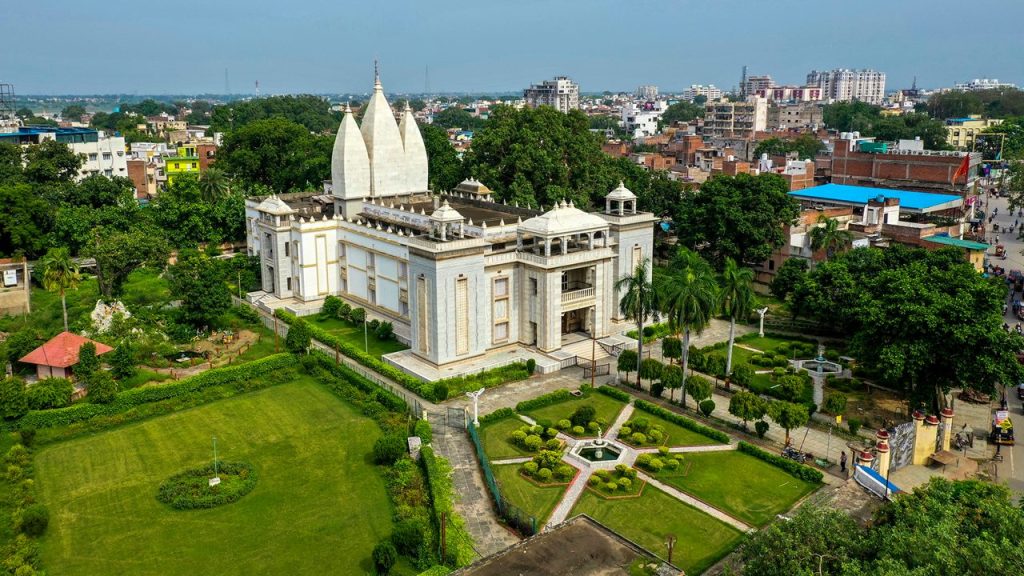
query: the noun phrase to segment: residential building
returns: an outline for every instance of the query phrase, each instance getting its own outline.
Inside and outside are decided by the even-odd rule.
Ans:
[[[745,102],[730,102],[722,100],[707,103],[703,133],[706,138],[731,137],[746,139],[752,139],[755,133],[764,131],[767,126],[767,99],[757,96],[749,96]]]
[[[969,115],[971,116],[960,118],[952,118],[946,120],[947,142],[953,147],[959,150],[974,149],[975,140],[977,135],[983,132],[987,129],[1002,124],[1003,119],[989,119],[983,118],[979,115]]]
[[[707,86],[697,84],[693,84],[682,93],[682,99],[693,102],[699,95],[705,97],[706,101],[715,101],[720,100],[723,96],[723,92],[712,84]]]
[[[282,307],[300,315],[316,313],[328,294],[367,310],[370,317],[393,322],[395,333],[411,348],[384,356],[387,361],[404,370],[430,379],[467,372],[499,348],[508,361],[540,353],[539,370],[557,370],[564,336],[580,332],[602,339],[612,334],[612,322],[621,318],[613,283],[643,259],[652,257],[654,215],[638,211],[636,195],[621,185],[607,195],[603,213],[587,213],[564,200],[546,211],[496,202],[487,186],[470,178],[445,195],[427,189],[427,157],[420,131],[408,107],[397,124],[378,77],[360,126],[347,108],[336,137],[332,159],[332,178],[320,193],[297,193],[246,200],[247,247],[260,260],[262,290],[249,295],[250,300],[268,309]]]
[[[622,107],[620,124],[633,139],[649,137],[658,133],[661,118],[667,108],[666,101],[649,101],[641,103],[627,103]]]
[[[78,180],[97,173],[111,177],[117,176],[127,177],[126,151],[124,137],[115,135],[111,136],[103,132],[88,128],[65,128],[42,126],[22,126],[15,132],[0,133],[0,143],[5,142],[23,146],[35,145],[50,140],[67,144],[72,151],[82,157],[83,164],[79,172]]]
[[[659,93],[658,86],[654,85],[642,85],[637,88],[636,93],[637,98],[647,101],[657,100]]]
[[[768,109],[766,125],[768,130],[779,131],[816,131],[823,126],[823,106],[816,102],[798,102],[789,104],[779,103],[772,103]]]
[[[751,94],[763,97],[773,102],[816,102],[822,100],[823,92],[821,88],[816,86],[775,86],[771,88],[756,90]]]
[[[192,144],[177,147],[177,153],[173,156],[167,157],[164,161],[167,183],[169,185],[173,183],[174,178],[183,174],[194,174],[198,175],[200,172],[200,158],[197,150],[197,146]]]
[[[776,85],[770,75],[762,75],[760,76],[747,76],[740,87],[741,95],[746,96],[759,95],[764,96],[766,92],[770,90]]]
[[[140,158],[129,158],[127,161],[128,173],[128,177],[132,182],[136,191],[136,198],[153,198],[157,193],[157,186],[155,170],[151,162]]]
[[[872,187],[963,194],[971,190],[978,177],[978,173],[982,160],[982,154],[953,151],[940,151],[924,150],[921,141],[905,141],[896,146],[883,142],[875,142],[873,138],[862,138],[856,133],[842,133],[834,143],[831,164],[831,183]],[[962,164],[965,156],[969,156],[967,175],[958,177],[954,183],[953,178]]]
[[[981,78],[983,79],[974,79],[968,82],[954,84],[954,89],[961,91],[974,91],[995,89],[1016,88],[1016,85],[1012,83],[1001,82],[997,79]]]
[[[806,86],[821,88],[822,99],[832,102],[849,101],[861,101],[880,106],[885,97],[885,87],[886,77],[885,73],[867,69],[858,70],[842,69],[837,69],[829,71],[820,71],[812,70],[806,77]]]
[[[199,159],[200,165],[200,172],[205,172],[209,167],[215,163],[216,159],[216,153],[218,148],[217,144],[210,142],[200,142],[195,145],[196,149],[196,153]]]
[[[31,283],[27,260],[23,258],[6,258],[0,260],[0,315],[26,315],[31,313],[30,294]]]
[[[533,108],[541,106],[550,106],[564,113],[574,110],[579,109],[579,86],[567,77],[560,76],[552,80],[532,85],[524,91],[524,98],[527,106]]]

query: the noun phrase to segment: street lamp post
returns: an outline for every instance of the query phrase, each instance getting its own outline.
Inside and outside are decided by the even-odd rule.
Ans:
[[[473,400],[474,414],[473,425],[479,427],[478,410],[478,406],[479,398],[484,392],[486,388],[482,388],[474,392],[467,392],[465,395]]]
[[[764,337],[764,317],[770,307],[766,307],[762,309],[757,311],[760,317],[759,333],[759,337]]]

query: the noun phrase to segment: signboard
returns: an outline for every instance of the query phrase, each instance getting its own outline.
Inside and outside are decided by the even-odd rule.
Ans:
[[[17,269],[10,269],[8,270],[4,270],[3,275],[3,285],[6,287],[16,286],[17,282]]]
[[[836,422],[837,424],[841,424],[842,422],[842,415],[836,415]]]

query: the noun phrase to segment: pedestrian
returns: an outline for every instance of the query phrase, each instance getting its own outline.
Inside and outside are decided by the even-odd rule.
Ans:
[[[847,455],[845,451],[841,451],[840,461],[841,471],[845,476],[847,467]]]

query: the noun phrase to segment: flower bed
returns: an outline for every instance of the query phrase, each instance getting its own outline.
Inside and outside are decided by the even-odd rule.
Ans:
[[[576,474],[576,469],[562,461],[562,452],[553,450],[542,450],[540,454],[520,467],[520,473],[525,477],[535,481],[542,486],[556,485],[568,483]]]
[[[156,498],[175,509],[184,510],[210,508],[235,502],[255,488],[257,477],[251,464],[240,462],[218,462],[216,472],[213,464],[193,469],[174,475],[161,484]],[[215,476],[220,477],[220,483],[212,486],[208,482]]]

